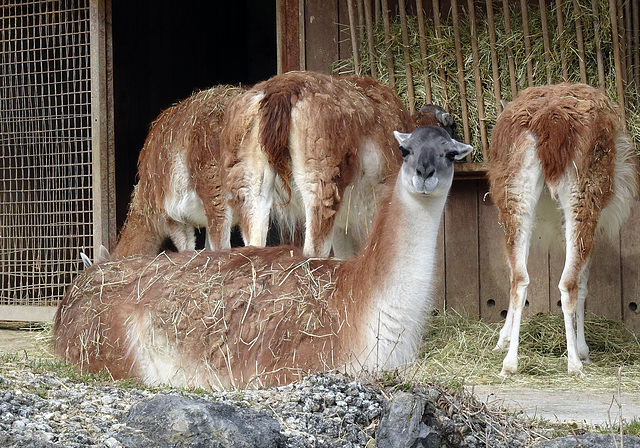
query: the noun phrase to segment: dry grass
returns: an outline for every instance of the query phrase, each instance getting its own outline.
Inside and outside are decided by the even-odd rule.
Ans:
[[[599,0],[599,15],[592,14],[591,0],[579,0],[579,13],[575,13],[572,2],[563,2],[564,32],[558,33],[555,2],[548,2],[547,19],[551,45],[548,63],[546,62],[542,31],[542,19],[538,6],[531,4],[528,13],[532,49],[529,55],[525,51],[521,9],[518,2],[510,2],[511,34],[505,32],[503,8],[495,7],[496,45],[502,101],[512,100],[507,53],[508,48],[513,50],[518,91],[528,87],[526,63],[532,65],[534,85],[548,85],[547,70],[551,75],[553,84],[562,81],[562,59],[566,59],[569,82],[580,82],[579,54],[576,45],[576,20],[580,19],[584,38],[587,84],[598,86],[598,71],[595,32],[596,20],[600,25],[601,43],[607,95],[616,102],[617,97],[611,26],[608,0]],[[451,17],[442,16],[442,38],[438,39],[432,18],[426,17],[425,31],[427,50],[426,60],[421,54],[417,17],[408,17],[410,61],[417,108],[427,102],[424,78],[426,72],[432,88],[432,102],[446,107],[457,118],[459,125],[458,138],[462,139],[462,113],[461,90],[458,83],[454,28]],[[392,20],[390,42],[386,44],[382,22],[376,23],[373,34],[375,45],[374,53],[379,77],[383,82],[390,82],[386,61],[386,51],[389,47],[393,54],[396,91],[405,104],[409,104],[400,21],[397,17]],[[471,143],[476,150],[474,156],[476,160],[482,160],[480,136],[480,117],[475,88],[471,25],[466,12],[460,16],[459,31],[464,70],[464,93],[467,99]],[[496,96],[493,87],[496,82],[492,70],[488,20],[484,8],[476,8],[477,37],[485,119],[489,137],[498,115]],[[640,101],[637,86],[628,85],[625,92],[627,126],[636,143],[640,143]],[[371,61],[365,32],[359,48],[362,74],[371,74]],[[336,73],[354,73],[353,58],[337,61],[334,67]],[[566,44],[562,53],[558,40],[563,40]],[[444,79],[439,75],[445,73]]]
[[[621,322],[589,315],[585,322],[586,339],[590,349],[591,364],[585,365],[586,377],[567,381],[566,348],[563,318],[557,314],[540,314],[525,320],[522,325],[519,352],[519,371],[517,375],[506,380],[498,376],[505,353],[492,353],[502,324],[489,324],[448,311],[431,318],[418,361],[415,366],[417,370],[412,373],[417,381],[437,381],[451,385],[470,384],[502,384],[508,386],[546,388],[557,390],[571,388],[598,390],[615,390],[618,383],[618,370],[622,365],[621,387],[623,391],[631,391],[640,389],[640,343],[637,336]]]

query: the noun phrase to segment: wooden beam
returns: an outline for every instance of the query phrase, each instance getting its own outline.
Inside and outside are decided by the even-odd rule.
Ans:
[[[32,322],[52,322],[55,316],[57,307],[53,306],[33,306],[11,305],[0,305],[0,321]]]
[[[111,0],[92,0],[90,4],[90,39],[91,53],[90,57],[92,138],[91,137],[92,163],[92,170],[93,224],[94,230],[93,234],[94,254],[102,244],[108,248],[115,243],[116,233],[115,204],[115,188],[113,122],[113,75],[111,41]]]
[[[277,4],[276,18],[277,24],[277,62],[279,74],[294,70],[298,70],[301,68],[300,35],[299,8],[299,0],[279,0]]]

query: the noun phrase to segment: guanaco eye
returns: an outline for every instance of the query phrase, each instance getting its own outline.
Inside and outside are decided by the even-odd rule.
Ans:
[[[399,147],[399,148],[402,154],[402,157],[405,158],[409,155],[410,152],[405,148],[402,146]]]
[[[451,151],[446,154],[447,159],[452,162],[453,162],[458,154],[458,152],[456,151]]]

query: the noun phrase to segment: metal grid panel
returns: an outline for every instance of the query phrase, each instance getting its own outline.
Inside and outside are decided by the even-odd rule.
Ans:
[[[4,0],[0,6],[0,299],[0,305],[55,306],[63,296],[65,288],[79,268],[79,252],[83,251],[92,258],[93,234],[91,144],[91,105],[89,0]]]

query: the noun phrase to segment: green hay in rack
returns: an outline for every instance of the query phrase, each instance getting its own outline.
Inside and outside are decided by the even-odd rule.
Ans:
[[[601,46],[607,95],[616,102],[617,94],[609,4],[608,0],[599,0],[597,17],[593,14],[590,0],[579,0],[578,12],[574,11],[573,2],[562,2],[564,29],[562,35],[558,31],[555,1],[547,6],[547,20],[550,43],[549,64],[545,60],[541,17],[538,5],[529,5],[528,13],[531,42],[531,55],[526,55],[520,5],[510,2],[511,34],[506,33],[502,8],[494,7],[496,42],[502,101],[512,100],[507,54],[507,48],[513,49],[518,91],[527,87],[527,61],[532,64],[534,85],[546,85],[548,69],[553,83],[562,82],[562,56],[566,61],[570,82],[580,82],[579,54],[577,50],[576,21],[581,20],[584,44],[587,84],[598,87],[598,74],[596,52],[595,23],[599,24]],[[408,28],[411,65],[416,108],[426,103],[424,76],[427,71],[432,90],[432,102],[446,107],[457,117],[459,124],[459,139],[463,137],[460,89],[458,84],[454,29],[451,17],[442,17],[442,39],[438,39],[432,18],[425,17],[425,35],[428,55],[425,60],[421,56],[417,17],[408,17]],[[480,123],[474,79],[470,21],[466,13],[460,15],[459,28],[460,32],[471,143],[475,147],[474,160],[483,161],[480,137]],[[489,24],[484,7],[475,10],[480,68],[486,127],[489,135],[497,117],[497,111],[489,37]],[[393,54],[396,89],[405,104],[409,104],[400,22],[397,16],[391,23],[390,47]],[[640,96],[636,85],[630,85],[625,88],[625,99],[627,126],[638,147],[640,142]],[[375,23],[373,34],[375,43],[374,55],[380,80],[388,83],[389,77],[386,61],[386,45],[382,21]],[[371,61],[365,31],[359,47],[362,74],[370,74]],[[334,72],[342,74],[354,73],[353,58],[339,61],[334,65]],[[560,53],[559,39],[565,43],[564,54]],[[446,79],[439,78],[442,68]]]

